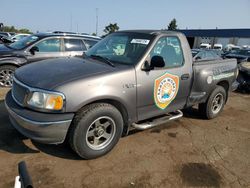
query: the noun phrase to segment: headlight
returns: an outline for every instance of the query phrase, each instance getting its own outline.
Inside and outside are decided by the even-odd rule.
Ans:
[[[29,100],[27,102],[29,106],[42,109],[55,110],[62,110],[63,108],[64,99],[64,95],[59,93],[53,93],[37,92],[33,92]]]
[[[250,69],[250,62],[245,62],[241,63],[241,66],[247,69]]]

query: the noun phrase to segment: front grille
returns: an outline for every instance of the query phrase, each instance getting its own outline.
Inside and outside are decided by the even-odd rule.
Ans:
[[[29,91],[27,87],[26,87],[18,81],[15,79],[13,80],[12,91],[12,95],[14,99],[18,104],[23,105],[24,103],[25,98],[28,92]]]

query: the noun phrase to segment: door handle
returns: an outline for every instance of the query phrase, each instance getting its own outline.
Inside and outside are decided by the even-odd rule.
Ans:
[[[181,80],[185,80],[189,79],[190,75],[188,74],[184,74],[181,76]]]

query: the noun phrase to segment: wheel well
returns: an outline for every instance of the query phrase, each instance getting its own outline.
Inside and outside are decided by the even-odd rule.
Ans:
[[[118,101],[110,99],[101,99],[103,100],[98,100],[85,105],[85,106],[90,104],[97,103],[107,103],[112,105],[118,109],[122,115],[124,123],[123,131],[122,136],[128,135],[127,134],[129,126],[128,120],[129,118],[128,113],[126,108],[123,104]]]
[[[7,62],[5,63],[0,64],[0,68],[2,66],[10,65],[11,66],[18,67],[16,68],[21,67],[19,65],[12,63]]]
[[[217,83],[217,85],[222,86],[225,90],[227,95],[226,100],[227,103],[228,95],[229,87],[229,83],[226,81],[219,81],[221,82]]]

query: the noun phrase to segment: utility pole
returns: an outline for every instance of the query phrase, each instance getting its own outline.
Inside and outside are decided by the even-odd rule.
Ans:
[[[70,31],[72,31],[72,11],[70,14]]]
[[[96,36],[98,36],[98,8],[96,8]]]
[[[2,23],[0,23],[0,31],[2,31],[2,29],[4,26],[4,24]]]

